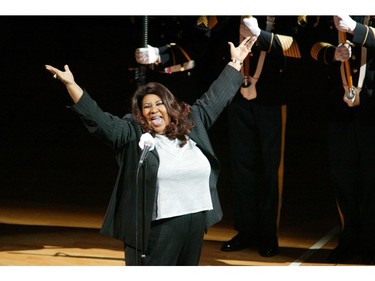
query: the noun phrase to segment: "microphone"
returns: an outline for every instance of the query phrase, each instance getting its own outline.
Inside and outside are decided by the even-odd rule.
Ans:
[[[149,152],[153,150],[155,146],[155,141],[153,137],[148,133],[146,133],[142,135],[140,139],[139,145],[143,151],[142,152],[141,157],[140,155],[139,165],[142,165],[147,157]]]
[[[152,147],[152,143],[148,141],[145,141],[144,144],[144,148],[141,155],[139,162],[139,165],[142,165],[144,161],[147,157],[150,150],[153,150],[150,148],[154,148]]]

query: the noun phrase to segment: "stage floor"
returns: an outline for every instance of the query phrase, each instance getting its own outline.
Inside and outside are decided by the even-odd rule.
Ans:
[[[5,266],[124,266],[123,243],[98,233],[104,214],[104,209],[81,206],[58,205],[54,204],[10,201],[0,201],[0,265]],[[280,225],[279,237],[280,249],[280,254],[270,258],[260,257],[256,249],[251,248],[235,252],[221,252],[220,248],[223,242],[229,240],[236,234],[230,221],[225,220],[209,229],[205,237],[200,265],[205,266],[232,266],[236,265],[249,266],[329,266],[336,265],[325,262],[329,251],[336,246],[338,227],[330,217],[303,225]],[[361,265],[359,260],[354,259],[343,265]]]

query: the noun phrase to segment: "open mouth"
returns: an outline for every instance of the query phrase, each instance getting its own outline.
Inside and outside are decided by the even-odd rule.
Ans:
[[[162,119],[159,115],[158,117],[153,117],[151,120],[152,125],[158,127],[156,126],[160,126],[162,123]]]

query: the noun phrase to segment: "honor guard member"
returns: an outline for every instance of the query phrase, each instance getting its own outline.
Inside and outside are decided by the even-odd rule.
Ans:
[[[148,76],[147,80],[159,82],[167,86],[173,92],[179,92],[179,99],[183,100],[189,103],[194,102],[199,96],[192,95],[192,93],[204,91],[215,79],[221,70],[216,71],[214,75],[207,75],[210,66],[206,65],[206,57],[213,52],[215,53],[216,49],[209,48],[211,38],[211,34],[225,20],[219,19],[215,16],[151,16],[149,20],[147,34],[148,32],[148,45],[137,48],[135,52],[135,57],[138,64],[149,66]],[[217,68],[222,70],[222,64]],[[229,53],[227,49],[224,51]],[[226,48],[226,41],[224,45]]]
[[[335,16],[322,19],[318,40],[311,49],[311,54],[314,59],[328,66],[328,88],[327,97],[329,117],[327,134],[331,182],[335,191],[340,216],[341,230],[338,244],[328,257],[328,261],[338,263],[346,261],[356,256],[360,256],[363,263],[374,264],[375,258],[375,120],[375,27],[374,17],[368,16]]]
[[[258,39],[250,54],[244,62],[243,68],[245,79],[240,91],[235,97],[228,110],[229,116],[228,122],[234,185],[234,227],[239,233],[221,246],[222,251],[236,251],[251,247],[257,248],[260,255],[266,257],[271,257],[279,253],[278,232],[278,214],[281,200],[283,147],[283,131],[285,124],[286,110],[285,106],[287,97],[296,86],[294,81],[303,81],[291,75],[290,69],[304,54],[304,49],[298,44],[302,29],[298,16],[263,16],[261,17],[242,17],[240,25],[240,42],[245,36],[256,35]]]

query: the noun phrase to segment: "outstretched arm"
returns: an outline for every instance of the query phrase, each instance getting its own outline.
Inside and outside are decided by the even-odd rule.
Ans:
[[[248,36],[250,37],[247,37],[240,43],[238,47],[235,47],[233,43],[231,42],[227,42],[230,46],[230,50],[231,56],[232,61],[228,63],[230,65],[240,71],[243,61],[251,51],[252,45],[256,42],[257,38],[256,36],[251,36],[253,37]]]
[[[67,90],[74,103],[77,103],[83,95],[83,91],[81,87],[75,82],[74,77],[67,64],[66,66],[65,64],[64,69],[66,71],[62,71],[54,67],[49,65],[45,65],[46,69],[55,76],[53,76],[53,77],[60,80],[66,87]]]

